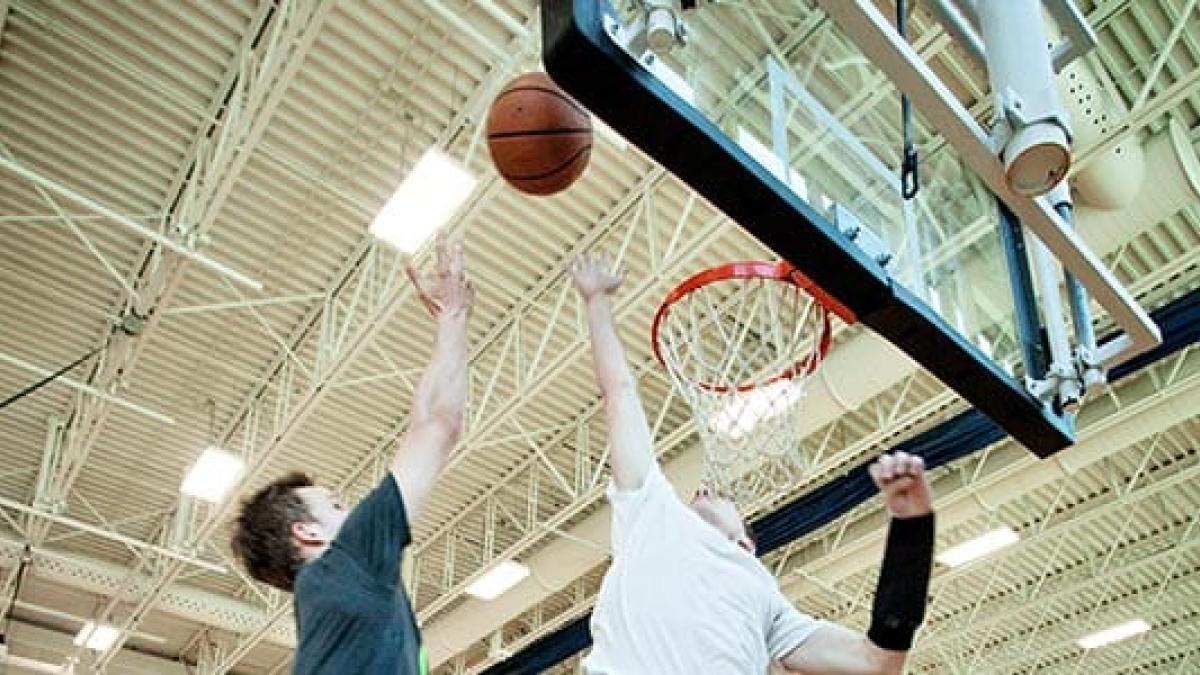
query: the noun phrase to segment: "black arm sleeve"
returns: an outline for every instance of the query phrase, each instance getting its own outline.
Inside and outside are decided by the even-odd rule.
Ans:
[[[892,520],[874,601],[871,624],[867,636],[876,646],[893,651],[906,651],[911,648],[914,635],[924,617],[935,538],[935,523],[933,514],[918,517]]]

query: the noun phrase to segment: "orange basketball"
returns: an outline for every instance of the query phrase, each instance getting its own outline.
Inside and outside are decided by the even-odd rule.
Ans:
[[[528,73],[511,81],[495,99],[489,111],[486,132],[491,157],[500,175],[512,186],[525,194],[543,196],[554,194],[567,188],[579,178],[587,166],[592,145],[592,126],[590,116],[585,109],[563,92],[545,73]]]

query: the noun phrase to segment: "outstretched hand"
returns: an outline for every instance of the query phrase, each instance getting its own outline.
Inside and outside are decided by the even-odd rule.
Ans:
[[[605,254],[585,254],[578,257],[571,266],[570,271],[577,289],[582,297],[587,300],[603,295],[612,295],[619,288],[624,272],[620,269],[612,271],[612,263]]]
[[[464,248],[461,240],[450,241],[444,230],[437,233],[435,244],[436,265],[434,278],[428,282],[422,280],[420,272],[416,269],[411,259],[405,262],[405,270],[417,291],[419,299],[434,316],[455,316],[468,314],[473,303],[474,291],[466,276],[466,265]]]
[[[930,488],[926,477],[923,458],[901,452],[886,454],[869,466],[868,472],[883,496],[884,501],[893,518],[911,518],[925,515],[932,512],[932,500]]]

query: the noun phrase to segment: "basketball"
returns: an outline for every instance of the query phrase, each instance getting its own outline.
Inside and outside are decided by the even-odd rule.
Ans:
[[[592,144],[592,126],[590,116],[586,110],[558,87],[546,74],[538,72],[523,75],[509,82],[494,101],[489,111],[486,128],[489,151],[499,174],[512,186],[523,193],[536,196],[552,195],[569,187],[581,176],[589,161]]]

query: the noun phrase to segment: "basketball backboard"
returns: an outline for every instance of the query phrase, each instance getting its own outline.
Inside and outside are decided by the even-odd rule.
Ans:
[[[871,0],[830,0],[828,11],[798,3],[748,2],[703,6],[687,25],[686,44],[653,52],[638,9],[618,8],[593,0],[542,3],[546,68],[556,81],[616,131],[661,163],[849,309],[860,322],[895,345],[1038,455],[1047,456],[1074,442],[1072,414],[1027,377],[1030,351],[1043,349],[1036,317],[1046,314],[1046,295],[1022,285],[1006,262],[1025,242],[1020,226],[1036,234],[1125,332],[1122,339],[1098,348],[1100,365],[1112,365],[1156,344],[1159,335],[1147,315],[1045,201],[1016,195],[1005,187],[1004,169],[986,144],[987,135],[917,52],[945,48],[946,44],[909,44],[893,34]],[[944,139],[926,147],[920,168],[921,189],[911,202],[901,196],[898,88],[912,96],[926,137]],[[845,30],[819,32],[815,29],[832,24]]]

